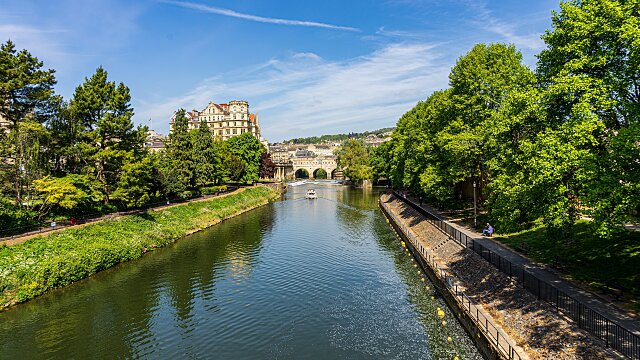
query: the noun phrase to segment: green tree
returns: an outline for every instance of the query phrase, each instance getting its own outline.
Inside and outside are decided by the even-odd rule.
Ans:
[[[637,144],[639,130],[640,100],[640,44],[638,40],[640,33],[638,5],[633,1],[597,0],[574,0],[561,3],[561,11],[553,14],[552,27],[543,37],[548,47],[539,55],[538,74],[544,92],[550,130],[544,133],[544,141],[561,144],[558,149],[572,155],[568,160],[566,155],[551,160],[551,166],[565,170],[556,174],[555,185],[564,190],[546,204],[549,209],[558,209],[557,213],[577,213],[580,207],[594,218],[599,233],[607,237],[620,230],[640,201],[638,188],[640,148]]]
[[[204,120],[200,121],[199,128],[191,131],[192,153],[194,177],[194,180],[197,185],[203,186],[208,183],[215,181],[215,169],[217,162],[213,137],[211,132],[207,124]]]
[[[113,199],[119,201],[126,207],[140,207],[154,200],[159,200],[164,193],[160,182],[157,178],[159,165],[156,156],[149,154],[140,159],[129,158],[123,165],[120,177],[118,179],[117,186],[113,194]]]
[[[353,181],[368,180],[372,179],[372,169],[370,165],[369,154],[369,149],[362,140],[356,140],[352,139],[344,142],[340,148],[336,152],[336,158],[338,167],[343,169],[345,176]]]
[[[243,177],[237,180],[246,183],[250,183],[259,179],[259,175],[260,159],[262,154],[265,150],[263,145],[252,135],[249,132],[233,137],[226,141],[229,152],[241,160],[244,164],[246,170]]]
[[[377,181],[381,178],[389,179],[390,169],[392,157],[391,152],[393,149],[394,144],[391,140],[386,142],[382,143],[377,147],[372,150],[370,156],[370,163],[372,170],[373,176],[373,180]]]
[[[39,207],[39,218],[41,219],[50,213],[52,209],[60,208],[69,211],[85,206],[90,208],[91,204],[101,200],[101,193],[87,175],[71,174],[60,178],[49,176],[34,181],[33,184],[35,189],[38,193],[42,203]]]
[[[86,164],[89,170],[101,184],[104,204],[109,204],[110,196],[115,189],[124,164],[131,159],[140,160],[144,154],[143,145],[147,128],[139,126],[135,128],[131,119],[133,115],[133,110],[130,105],[130,91],[123,83],[116,84],[107,80],[107,72],[100,66],[90,78],[85,78],[85,82],[76,88],[74,95],[69,104],[70,112],[74,124],[82,127],[83,147],[86,151],[85,155],[91,160]]]
[[[195,185],[194,167],[192,145],[190,135],[188,131],[188,121],[185,115],[185,110],[181,109],[176,112],[172,131],[169,135],[169,140],[167,144],[161,166],[166,189],[168,194],[176,195],[180,195]]]
[[[53,87],[56,82],[53,69],[46,70],[42,69],[44,64],[25,50],[17,51],[13,42],[8,41],[0,47],[0,117],[7,122],[6,131],[0,131],[0,156],[3,160],[0,164],[0,177],[3,193],[11,195],[17,205],[21,205],[30,192],[31,182],[46,173],[47,169],[43,154],[48,134],[42,124],[50,115],[54,108],[52,105],[56,98],[53,94]]]

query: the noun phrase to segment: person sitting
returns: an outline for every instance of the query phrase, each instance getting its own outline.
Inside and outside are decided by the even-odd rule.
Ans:
[[[494,228],[489,224],[491,223],[487,223],[487,228],[486,228],[482,231],[482,235],[492,237],[492,236],[494,232]]]

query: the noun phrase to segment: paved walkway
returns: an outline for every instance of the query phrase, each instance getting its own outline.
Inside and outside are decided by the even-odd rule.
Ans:
[[[570,296],[629,330],[640,336],[640,320],[623,311],[611,304],[607,302],[598,295],[586,290],[563,279],[556,273],[544,266],[536,263],[526,258],[509,248],[491,238],[485,237],[469,228],[461,226],[449,220],[450,218],[431,206],[423,204],[421,207],[437,217],[448,222],[449,224],[492,251],[515,264],[520,265],[541,280],[553,285]],[[418,200],[408,195],[408,197],[417,206]]]
[[[22,243],[32,238],[41,236],[45,236],[72,228],[79,228],[102,221],[109,219],[114,219],[126,216],[143,213],[149,211],[160,211],[171,207],[183,205],[194,202],[207,201],[216,198],[220,198],[239,193],[245,190],[247,187],[243,187],[217,195],[199,197],[185,201],[170,203],[167,205],[162,205],[141,210],[135,210],[112,213],[100,217],[83,220],[82,224],[72,225],[61,225],[52,229],[46,228],[6,238],[0,238],[0,245],[10,246]]]

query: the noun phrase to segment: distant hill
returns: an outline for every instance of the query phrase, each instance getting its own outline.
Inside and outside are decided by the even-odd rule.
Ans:
[[[374,135],[382,137],[382,134],[392,131],[395,128],[391,127],[370,131],[367,131],[360,133],[338,134],[330,135],[325,135],[309,137],[301,138],[297,138],[285,141],[282,143],[303,144],[315,144],[327,142],[340,142],[344,140],[352,138],[357,139],[363,139],[370,135]]]

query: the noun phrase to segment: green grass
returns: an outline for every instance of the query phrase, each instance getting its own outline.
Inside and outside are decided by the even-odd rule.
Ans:
[[[257,187],[224,197],[176,206],[159,211],[151,211],[137,215],[132,215],[88,225],[80,228],[74,228],[32,239],[17,245],[0,247],[0,309],[25,301],[41,294],[50,289],[61,287],[123,262],[139,258],[146,252],[166,245],[184,236],[189,232],[204,228],[216,221],[226,218],[240,211],[252,208],[274,199],[278,196],[276,192],[265,187]]]
[[[640,294],[640,232],[626,232],[611,240],[604,240],[594,235],[588,221],[582,220],[576,223],[570,237],[565,239],[559,239],[548,235],[544,226],[540,225],[535,226],[531,229],[520,232],[495,237],[497,240],[514,248],[522,247],[523,243],[527,248],[526,255],[536,261],[553,266],[557,257],[563,266],[562,271],[568,274],[575,279],[587,283],[595,289],[609,282],[616,282],[625,288],[625,299],[632,303],[637,302]]]

